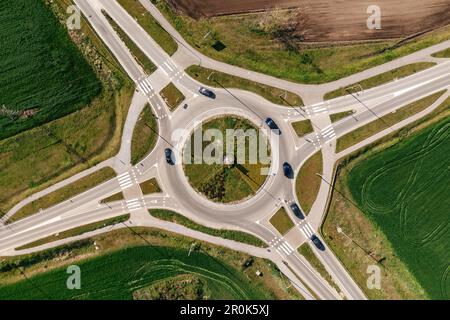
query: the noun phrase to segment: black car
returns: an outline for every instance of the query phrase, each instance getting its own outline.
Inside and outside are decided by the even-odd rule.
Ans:
[[[277,125],[272,118],[266,118],[265,122],[272,131],[279,135],[281,134],[281,131]]]
[[[175,164],[173,151],[169,148],[166,148],[165,151],[165,157],[168,164],[173,165]]]
[[[283,170],[284,174],[287,178],[292,179],[294,175],[294,174],[293,170],[291,166],[288,162],[284,162],[283,165]]]
[[[211,90],[204,87],[200,87],[198,91],[203,95],[212,99],[215,99],[216,96],[214,92]]]
[[[296,217],[302,220],[306,218],[305,217],[298,205],[296,203],[292,203],[290,206],[291,209]]]
[[[315,235],[312,235],[310,239],[312,240],[314,244],[319,250],[324,251],[325,251],[325,248],[323,244],[319,238]]]

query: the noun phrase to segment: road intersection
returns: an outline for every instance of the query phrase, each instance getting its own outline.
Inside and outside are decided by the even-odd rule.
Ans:
[[[288,180],[281,173],[281,162],[286,161],[292,164],[296,174],[305,161],[321,149],[324,163],[323,180],[332,181],[334,163],[337,159],[335,149],[337,138],[409,103],[450,87],[450,60],[437,59],[438,65],[405,78],[371,89],[358,92],[357,99],[351,95],[323,102],[322,98],[325,93],[357,78],[372,75],[372,70],[326,85],[300,85],[277,79],[276,85],[270,77],[228,65],[207,58],[186,43],[149,1],[139,0],[158,21],[179,42],[179,49],[171,58],[162,49],[115,0],[74,0],[78,7],[136,85],[136,90],[124,128],[121,147],[118,155],[96,167],[110,166],[118,173],[117,177],[71,199],[20,221],[0,227],[0,255],[16,255],[46,248],[80,238],[69,239],[23,251],[16,251],[17,247],[68,229],[128,213],[132,216],[127,225],[156,227],[219,244],[272,260],[306,298],[313,299],[314,294],[321,299],[365,299],[364,294],[330,250],[318,251],[308,240],[320,228],[331,188],[325,181],[321,184],[317,200],[307,218],[302,222],[291,213],[287,204],[298,201],[295,190],[295,180]],[[280,173],[270,176],[256,195],[246,201],[225,205],[209,201],[191,188],[184,174],[182,165],[167,166],[163,154],[164,148],[172,147],[180,159],[186,137],[173,140],[173,132],[180,128],[192,133],[195,124],[223,114],[239,115],[253,122],[257,127],[264,128],[264,118],[269,117],[274,119],[283,133],[279,141],[279,162],[272,161],[272,169]],[[200,83],[188,76],[183,70],[194,63],[299,93],[307,104],[303,109],[285,107],[273,104],[253,93],[235,89],[215,89],[216,99],[212,100],[197,93]],[[266,250],[199,233],[180,226],[153,218],[148,213],[148,209],[162,208],[175,211],[198,223],[215,228],[243,231],[257,236],[268,244]],[[133,129],[147,101],[151,106],[158,120],[159,139],[154,149],[134,167],[130,164]],[[146,75],[103,15],[102,10],[106,11],[158,68],[153,74]],[[295,249],[304,242],[309,243],[341,291],[341,295],[327,283]],[[171,81],[186,97],[189,109],[179,108],[171,112],[158,93]],[[283,206],[297,225],[284,238],[269,222],[270,217]],[[417,53],[398,62],[406,64],[412,60],[427,61],[430,54],[450,46],[448,41]],[[315,131],[299,139],[290,123],[310,118]],[[138,184],[151,178],[156,178],[163,192],[144,196]],[[332,124],[328,114],[354,110],[354,115]],[[99,201],[121,191],[126,199],[103,205]],[[31,199],[27,199],[5,215],[4,222]],[[108,227],[82,236],[86,237],[112,229]],[[392,64],[391,69],[400,65]]]

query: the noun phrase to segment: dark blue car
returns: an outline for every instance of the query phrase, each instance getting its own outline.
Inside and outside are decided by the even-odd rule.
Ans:
[[[285,176],[290,179],[293,179],[294,175],[294,174],[293,170],[291,166],[288,162],[284,162],[283,165],[283,171]]]
[[[174,156],[173,152],[170,148],[166,148],[165,151],[165,157],[168,164],[173,165],[175,164]]]
[[[200,87],[198,91],[203,95],[212,99],[215,99],[216,97],[215,93],[211,90],[204,87]]]
[[[295,216],[300,219],[303,220],[305,219],[305,217],[300,208],[296,203],[292,203],[290,206],[291,209]]]
[[[266,118],[265,122],[271,130],[275,133],[279,135],[281,134],[281,131],[277,125],[273,120],[272,118]]]
[[[325,247],[321,241],[316,235],[312,235],[310,239],[311,239],[314,244],[319,250],[324,251],[325,251]]]

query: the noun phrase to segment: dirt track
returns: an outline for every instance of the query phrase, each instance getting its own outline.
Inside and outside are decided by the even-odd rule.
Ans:
[[[404,37],[445,25],[450,23],[450,0],[380,0],[376,1],[371,0],[252,0],[168,0],[177,8],[194,18],[241,13],[255,12],[276,6],[282,8],[301,6],[305,7],[309,15],[310,30],[307,36],[307,41],[344,41],[395,38]],[[368,5],[377,4],[381,10],[381,30],[369,30],[366,25],[366,21],[369,16],[366,12]]]

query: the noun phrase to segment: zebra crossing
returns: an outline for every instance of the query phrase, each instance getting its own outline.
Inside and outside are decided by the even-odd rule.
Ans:
[[[172,59],[167,59],[167,60],[160,64],[161,69],[169,76],[170,81],[178,81],[182,79],[185,74],[183,70],[179,70],[177,66],[170,60]]]
[[[274,248],[277,252],[279,254],[282,256],[288,256],[294,252],[296,250],[286,241],[282,239],[284,238],[279,238],[275,236],[269,243],[270,247]]]
[[[124,190],[130,187],[136,183],[137,182],[136,175],[134,171],[135,170],[131,170],[131,175],[130,172],[126,172],[118,176],[117,177],[118,182],[122,190]]]
[[[324,141],[324,143],[326,143],[332,140],[336,137],[336,132],[335,134],[334,128],[332,124],[329,125],[321,130],[320,132],[321,136]]]
[[[297,226],[302,233],[306,239],[310,239],[312,235],[314,235],[315,232],[310,223],[306,222],[306,220],[304,220],[302,221],[297,223]]]
[[[323,102],[325,103],[319,103],[305,108],[308,116],[314,116],[322,114],[329,113],[329,107],[328,102]]]
[[[141,200],[137,198],[134,199],[122,201],[122,210],[126,211],[131,212],[142,209]]]
[[[144,74],[138,81],[137,84],[139,88],[144,94],[148,99],[150,99],[154,97],[156,93],[153,87],[150,82],[146,77]]]

